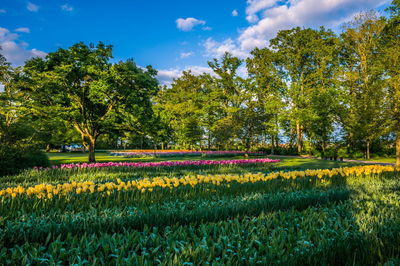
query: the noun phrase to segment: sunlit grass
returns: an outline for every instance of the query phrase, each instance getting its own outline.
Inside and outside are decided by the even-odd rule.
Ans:
[[[396,158],[392,157],[374,157],[367,160],[368,159],[358,159],[356,160],[363,161],[367,161],[383,163],[394,163],[396,162]]]

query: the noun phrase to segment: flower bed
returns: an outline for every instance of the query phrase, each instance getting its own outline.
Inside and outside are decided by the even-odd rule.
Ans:
[[[164,167],[187,166],[195,166],[218,165],[226,165],[247,164],[251,164],[274,163],[281,161],[267,158],[263,158],[261,159],[251,159],[229,160],[198,160],[176,161],[150,162],[116,162],[94,163],[82,163],[62,164],[58,166],[52,166],[51,170],[61,168],[61,169],[84,168],[93,168],[116,167]],[[33,168],[38,170],[45,169],[51,169],[49,168]]]

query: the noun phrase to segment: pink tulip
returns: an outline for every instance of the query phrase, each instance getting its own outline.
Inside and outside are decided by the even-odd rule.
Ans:
[[[227,160],[205,160],[189,161],[191,160],[183,161],[174,161],[152,162],[116,162],[94,163],[86,163],[78,164],[80,163],[70,164],[62,164],[59,166],[53,166],[52,168],[70,169],[75,168],[93,168],[116,167],[167,167],[180,166],[203,165],[224,165],[228,164],[232,165],[241,164],[252,164],[273,163],[280,162],[280,160],[275,160],[267,158],[260,159],[249,159]]]

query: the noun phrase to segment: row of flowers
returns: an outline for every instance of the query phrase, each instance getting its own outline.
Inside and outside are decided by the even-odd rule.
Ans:
[[[110,152],[111,155],[116,156],[120,156],[128,158],[132,158],[155,157],[166,157],[189,156],[225,156],[246,155],[244,154],[253,155],[264,155],[264,152],[256,152],[234,151],[189,151],[181,150],[183,151],[175,150],[170,151],[160,150],[139,150],[137,151],[114,151]]]
[[[114,153],[118,153],[122,152],[133,153],[156,153],[154,152],[160,153],[165,152],[163,153],[174,152],[193,152],[193,150],[186,150],[168,149],[163,150],[155,149],[132,149],[130,150],[113,150],[109,152]]]
[[[347,177],[351,176],[356,177],[395,171],[395,168],[391,166],[370,165],[366,166],[362,166],[338,168],[334,169],[296,171],[286,172],[277,172],[266,174],[258,173],[254,174],[234,175],[227,174],[186,176],[181,178],[171,177],[157,177],[149,179],[132,180],[124,182],[118,178],[116,182],[96,183],[89,181],[79,183],[75,182],[54,185],[48,184],[42,184],[26,188],[21,186],[0,190],[0,196],[4,197],[33,196],[39,198],[51,198],[56,195],[67,195],[73,193],[77,194],[88,193],[99,193],[109,195],[116,191],[129,191],[138,190],[142,192],[148,191],[151,192],[156,188],[165,188],[172,189],[181,186],[189,186],[194,187],[203,184],[210,184],[217,185],[225,184],[229,186],[233,182],[242,184],[246,183],[265,182],[279,178],[286,179],[291,179],[317,177],[319,179],[330,178],[334,176],[338,176]]]
[[[259,159],[249,159],[227,160],[198,160],[176,161],[148,162],[115,162],[93,163],[82,163],[62,164],[58,166],[53,166],[52,169],[56,169],[59,168],[63,169],[82,168],[93,168],[116,167],[164,167],[187,166],[195,166],[218,165],[227,165],[248,164],[275,163],[281,161],[267,158],[261,158]],[[48,168],[39,168],[35,167],[34,169],[40,170],[43,169],[50,169]]]

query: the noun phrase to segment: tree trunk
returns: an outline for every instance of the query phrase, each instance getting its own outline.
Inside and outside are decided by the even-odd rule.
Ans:
[[[211,150],[211,134],[209,130],[208,133],[208,150]]]
[[[95,155],[95,146],[96,138],[92,136],[89,136],[89,155],[88,159],[90,163],[92,163],[96,162]]]
[[[301,126],[299,121],[296,121],[296,126],[297,142],[297,149],[299,154],[301,154],[302,150],[302,131]]]
[[[275,143],[275,139],[274,132],[271,136],[271,155],[275,154],[274,153]]]
[[[367,160],[370,159],[370,142],[371,141],[367,140],[366,147],[366,158]]]
[[[400,168],[400,131],[397,132],[396,141],[396,168]]]

